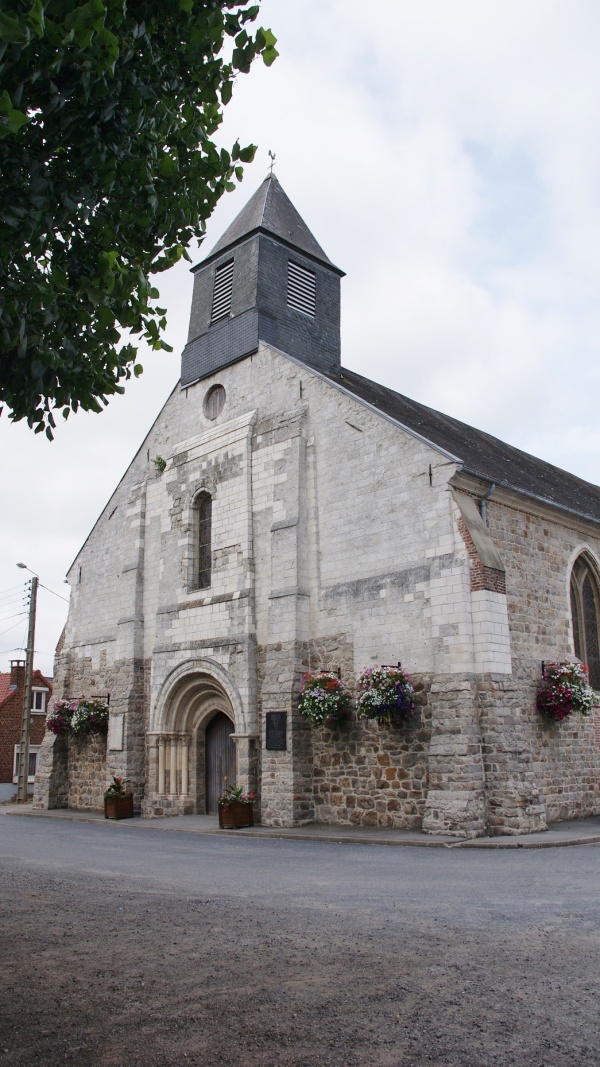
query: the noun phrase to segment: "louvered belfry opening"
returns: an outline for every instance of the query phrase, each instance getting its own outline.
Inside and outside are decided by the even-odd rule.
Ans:
[[[315,273],[291,261],[288,261],[288,279],[287,302],[288,307],[301,312],[313,318],[315,317],[315,298],[316,286]]]
[[[216,269],[215,274],[211,315],[211,324],[229,316],[231,312],[233,272],[234,262],[233,259]]]

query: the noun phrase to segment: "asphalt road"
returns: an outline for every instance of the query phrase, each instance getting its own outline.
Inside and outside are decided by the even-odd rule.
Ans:
[[[0,815],[0,1067],[70,1064],[79,1067],[153,1067],[195,1063],[210,1067],[328,1067],[438,1064],[465,1067],[512,1064],[524,1067],[596,1067],[600,1062],[600,845],[517,851],[399,848],[169,834],[110,824],[82,824]]]

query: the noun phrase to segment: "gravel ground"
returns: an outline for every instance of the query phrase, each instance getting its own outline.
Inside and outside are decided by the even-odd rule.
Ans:
[[[2,938],[0,988],[0,1067],[72,1065],[79,1067],[226,1067],[376,1067],[514,1065],[525,1067],[596,1067],[600,1061],[599,993],[598,846],[504,855],[375,848],[247,841],[181,841],[181,835],[40,824],[29,820],[0,819],[0,906]]]

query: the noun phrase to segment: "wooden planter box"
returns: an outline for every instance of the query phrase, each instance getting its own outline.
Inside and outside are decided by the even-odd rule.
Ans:
[[[133,805],[133,794],[131,793],[122,796],[118,796],[108,797],[104,799],[104,810],[105,818],[110,819],[115,819],[132,818],[134,814]]]
[[[226,806],[220,804],[218,808],[219,824],[220,829],[234,829],[254,826],[253,809],[253,804],[233,802]]]

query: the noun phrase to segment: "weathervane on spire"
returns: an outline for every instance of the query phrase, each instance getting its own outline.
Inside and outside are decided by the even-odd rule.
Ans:
[[[269,148],[268,153],[268,154],[271,159],[270,168],[270,172],[269,176],[272,177],[273,175],[273,168],[275,163],[276,155]]]

